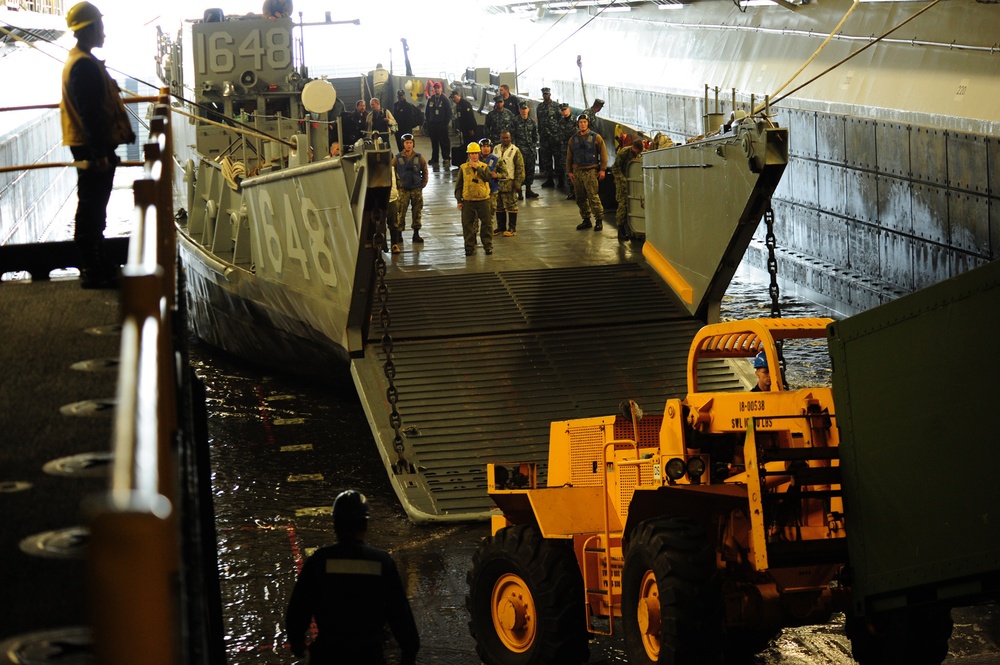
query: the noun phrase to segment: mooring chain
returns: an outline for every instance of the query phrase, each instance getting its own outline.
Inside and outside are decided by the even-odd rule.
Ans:
[[[769,203],[764,215],[766,230],[765,244],[768,250],[767,270],[770,276],[769,292],[771,300],[771,311],[770,316],[773,318],[781,318],[779,300],[779,288],[777,280],[777,261],[775,252],[776,244],[776,238],[774,232],[774,211]]]
[[[765,244],[768,250],[767,268],[770,276],[769,293],[771,300],[771,308],[770,317],[775,318],[781,318],[779,299],[780,292],[777,280],[776,237],[774,233],[774,213],[770,200],[764,214],[766,229]],[[776,345],[783,378],[786,375],[782,341],[778,340]]]
[[[384,357],[384,374],[388,381],[386,392],[386,398],[391,407],[389,422],[394,431],[393,446],[397,455],[397,460],[394,466],[396,473],[402,473],[408,470],[410,466],[404,455],[405,449],[401,432],[402,420],[397,406],[399,395],[394,382],[396,369],[393,358],[393,342],[390,332],[391,317],[388,307],[389,290],[385,280],[387,268],[384,257],[387,211],[380,211],[377,217],[374,241],[376,252],[375,266],[377,279],[376,284],[376,293],[379,303],[379,322],[383,332],[381,340]]]

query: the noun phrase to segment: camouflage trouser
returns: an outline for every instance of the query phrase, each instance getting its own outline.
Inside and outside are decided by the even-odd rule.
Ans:
[[[566,154],[566,144],[556,139],[551,139],[547,138],[542,140],[539,149],[540,162],[539,169],[542,176],[556,180],[564,179],[564,174]]]
[[[492,219],[494,217],[498,207],[498,199],[499,191],[491,191],[490,198],[490,215]]]
[[[416,189],[410,190],[400,189],[398,192],[398,205],[399,211],[396,217],[394,229],[401,232],[405,229],[406,213],[412,202],[412,214],[413,220],[411,225],[412,231],[418,231],[421,227],[421,216],[423,205],[423,200],[422,189]]]
[[[598,172],[596,168],[574,171],[574,185],[575,199],[583,220],[589,220],[592,213],[598,223],[602,220],[604,210],[599,196],[598,185]]]
[[[506,191],[501,190],[498,194],[498,204],[495,211],[504,212],[518,212],[517,201],[517,190]]]
[[[614,176],[617,203],[616,218],[616,223],[620,232],[625,229],[628,216],[628,179],[615,171]]]
[[[478,201],[464,201],[462,209],[462,224],[465,249],[470,251],[476,247],[477,232],[485,249],[492,249],[493,228],[492,217],[490,213],[490,203],[488,199]]]

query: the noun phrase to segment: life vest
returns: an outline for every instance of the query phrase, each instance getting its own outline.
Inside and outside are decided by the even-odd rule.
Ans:
[[[422,158],[420,154],[414,152],[409,161],[401,152],[396,156],[396,170],[399,180],[400,187],[405,190],[421,189],[423,181]]]
[[[499,161],[499,159],[495,154],[491,153],[488,157],[481,157],[480,162],[485,164],[491,172],[496,172]],[[491,193],[499,191],[499,180],[491,178],[490,181],[490,189]]]
[[[583,167],[594,166],[599,163],[599,154],[596,145],[596,140],[594,132],[589,132],[585,135],[575,134],[570,141],[570,145],[572,149],[572,162],[574,166],[579,166]]]
[[[491,178],[486,178],[482,177],[481,169],[484,165],[480,162],[474,168],[471,162],[467,162],[461,165],[463,182],[462,193],[462,201],[478,201],[487,200],[490,195],[490,182]]]
[[[93,141],[112,150],[118,145],[128,142],[132,136],[132,127],[120,95],[120,90],[116,82],[107,73],[104,63],[85,51],[75,47],[70,50],[62,75],[62,99],[60,103],[63,139],[63,145],[72,146],[88,146],[87,137],[79,111],[74,105],[70,88],[70,74],[74,65],[84,58],[89,58],[98,66],[103,75],[104,82],[103,101],[103,112],[108,120],[108,136],[92,137]]]

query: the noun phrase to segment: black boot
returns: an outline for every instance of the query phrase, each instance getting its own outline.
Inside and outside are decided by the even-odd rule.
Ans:
[[[599,219],[595,222],[594,230],[596,232],[602,231],[603,227],[603,222]]]
[[[424,241],[420,236],[418,230],[414,230],[413,233],[412,237],[411,242],[416,243],[423,243]]]
[[[518,213],[511,212],[513,213],[508,213],[509,222],[508,223],[508,230],[504,232],[504,236],[511,237],[516,235],[516,227],[517,217]]]
[[[493,231],[493,235],[498,235],[502,233],[507,230],[506,220],[507,218],[507,212],[498,211],[496,214],[496,227]]]
[[[541,188],[551,188],[555,186],[554,180],[550,177],[541,184]]]
[[[529,185],[526,189],[525,197],[529,199],[539,198],[539,194],[533,191]]]

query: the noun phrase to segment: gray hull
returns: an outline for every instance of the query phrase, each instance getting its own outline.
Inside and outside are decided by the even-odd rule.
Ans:
[[[371,240],[375,222],[384,207],[388,188],[380,186],[389,163],[388,151],[368,151],[346,159],[331,159],[286,169],[242,181],[238,191],[229,185],[215,161],[201,160],[193,202],[197,204],[180,227],[181,255],[186,271],[190,319],[197,335],[217,347],[266,365],[324,375],[337,369],[344,370],[351,355],[363,353],[360,342],[368,323],[369,297],[375,253]]]

